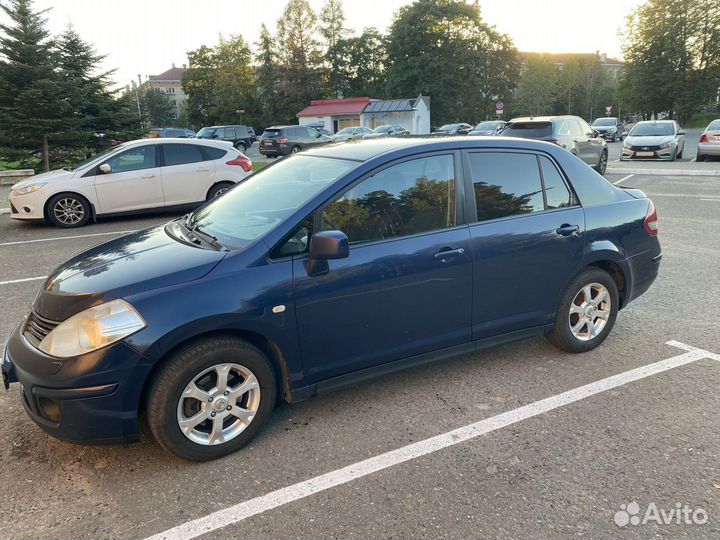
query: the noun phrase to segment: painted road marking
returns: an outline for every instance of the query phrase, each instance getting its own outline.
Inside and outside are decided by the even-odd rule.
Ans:
[[[457,429],[408,445],[257,497],[172,528],[148,538],[147,540],[190,540],[236,523],[251,517],[388,468],[444,449],[592,396],[705,358],[720,360],[719,355],[676,341],[668,341],[668,345],[685,350],[683,354],[615,375],[529,404]]]
[[[0,208],[0,215],[6,214],[10,214],[10,208]]]
[[[24,278],[6,281],[0,281],[0,285],[6,285],[25,282],[35,281],[39,280],[43,280],[47,278],[47,276],[37,276],[39,277]]]
[[[715,202],[720,202],[720,198],[701,198],[700,200],[702,201]]]
[[[124,231],[119,231],[98,233],[70,236],[48,238],[19,241],[15,241],[0,243],[0,246],[8,246],[51,241],[64,240],[70,240],[78,238],[83,238],[112,235],[121,235],[135,232],[138,230],[126,230]]]
[[[632,174],[630,174],[615,182],[614,181],[614,185],[618,185],[629,179],[635,175]]]

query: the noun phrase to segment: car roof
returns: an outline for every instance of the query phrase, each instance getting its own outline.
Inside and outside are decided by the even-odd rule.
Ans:
[[[650,120],[640,121],[636,123],[636,125],[641,124],[646,124],[667,123],[675,123],[675,120],[669,119],[665,119],[663,120]]]
[[[165,144],[169,143],[190,144],[228,148],[232,148],[232,143],[228,141],[202,139],[188,138],[180,138],[169,137],[165,138],[151,138],[139,139],[123,143],[123,149],[142,144]]]
[[[548,116],[520,117],[511,119],[509,123],[514,123],[521,122],[525,123],[534,122],[551,122],[559,120],[570,119],[580,119],[580,117],[573,115],[559,115],[557,116]]]
[[[409,136],[400,138],[381,138],[340,143],[321,146],[303,151],[302,156],[315,156],[358,161],[364,162],[376,157],[399,150],[413,149],[419,152],[430,152],[454,149],[475,148],[499,148],[542,151],[551,152],[560,147],[546,142],[509,137],[477,137],[459,136],[443,137],[439,141],[437,137]]]

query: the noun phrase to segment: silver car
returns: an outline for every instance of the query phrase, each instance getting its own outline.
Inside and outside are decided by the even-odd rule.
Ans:
[[[507,123],[504,121],[497,120],[499,121],[486,121],[478,123],[468,135],[494,136],[500,134],[505,127]]]
[[[697,161],[700,162],[710,157],[720,157],[720,118],[712,121],[702,133],[700,138],[697,156]]]
[[[347,127],[340,130],[333,137],[335,142],[341,142],[362,139],[364,135],[368,134],[372,132],[372,130],[366,127],[360,126],[354,127]]]
[[[673,120],[660,120],[656,121],[640,121],[630,131],[623,145],[621,160],[644,159],[673,161],[682,158],[684,149],[686,132],[680,128],[679,124]]]

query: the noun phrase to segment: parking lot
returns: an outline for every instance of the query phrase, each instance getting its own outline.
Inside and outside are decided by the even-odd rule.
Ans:
[[[667,164],[618,162],[621,143],[612,143],[607,180],[646,191],[659,212],[663,260],[659,278],[651,290],[620,313],[614,331],[601,347],[581,355],[564,354],[540,338],[426,366],[295,405],[280,404],[267,428],[244,450],[218,461],[196,464],[173,458],[158,448],[146,431],[141,443],[123,447],[80,447],[60,442],[45,435],[23,412],[18,385],[0,394],[0,405],[5,420],[0,428],[1,538],[144,538],[156,535],[168,538],[307,538],[628,537],[718,537],[720,533],[720,469],[717,458],[720,441],[720,326],[717,319],[720,302],[720,163],[693,163],[697,135],[690,132],[683,161]],[[168,214],[110,220],[72,231],[15,222],[0,214],[0,336],[8,335],[28,311],[43,277],[72,255],[107,239],[169,220]],[[618,517],[632,501],[640,504],[640,519],[651,503],[666,512],[682,505],[705,512],[707,520],[619,525]],[[5,207],[8,188],[0,188],[0,208]]]

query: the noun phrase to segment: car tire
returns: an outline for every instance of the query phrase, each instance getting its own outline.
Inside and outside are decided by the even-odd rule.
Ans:
[[[685,148],[681,149],[679,153],[677,155],[677,159],[682,159],[684,150],[684,149]]]
[[[577,353],[585,352],[595,348],[603,342],[614,326],[619,306],[619,295],[617,285],[611,276],[605,271],[596,267],[589,267],[572,280],[562,297],[556,313],[554,325],[548,339],[559,348],[568,352]],[[590,291],[590,302],[586,299]],[[601,329],[596,327],[603,321]],[[588,323],[592,320],[592,328]]]
[[[147,396],[147,421],[154,438],[164,449],[181,458],[193,461],[207,461],[219,458],[239,450],[250,441],[270,417],[277,399],[277,384],[273,368],[265,355],[250,343],[232,336],[216,336],[196,341],[182,348],[171,356],[152,381]],[[221,373],[226,373],[228,390],[222,391]],[[240,390],[248,382],[248,389],[234,398],[231,390]],[[193,425],[189,420],[201,414],[203,419]],[[229,411],[235,408],[242,413],[242,418]],[[180,422],[187,422],[187,427],[180,428]]]
[[[301,149],[300,146],[296,145],[292,146],[292,147],[290,152],[294,154],[300,152]]]
[[[46,219],[53,225],[62,228],[74,228],[84,226],[90,220],[92,209],[90,203],[83,197],[74,193],[61,193],[52,197],[48,202],[46,208]]]
[[[243,153],[245,153],[247,149],[246,145],[242,142],[238,142],[237,144],[236,142],[235,148],[239,151]]]
[[[608,154],[607,150],[604,150],[601,155],[600,160],[600,161],[596,167],[594,167],[595,169],[599,174],[604,175],[607,169],[608,155]]]
[[[696,159],[697,162],[702,162],[706,159],[705,158],[703,155],[699,154],[697,154]]]
[[[212,186],[208,192],[206,198],[207,202],[221,195],[226,191],[235,185],[231,182],[221,182]]]

